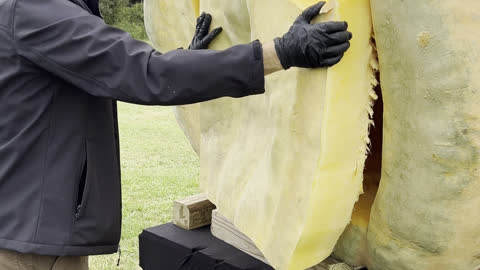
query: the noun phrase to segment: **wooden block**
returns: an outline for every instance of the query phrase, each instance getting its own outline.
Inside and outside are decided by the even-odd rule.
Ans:
[[[212,218],[211,231],[214,236],[252,256],[262,261],[267,264],[269,264],[261,252],[247,236],[241,232],[226,218],[220,214],[218,210],[214,210],[212,213]],[[364,267],[353,267],[343,262],[332,257],[329,257],[321,263],[306,270],[357,270],[364,269]]]
[[[216,207],[207,198],[205,194],[198,194],[186,198],[181,200],[174,201],[172,210],[173,222],[174,224],[187,230],[191,230],[211,224],[212,212]]]

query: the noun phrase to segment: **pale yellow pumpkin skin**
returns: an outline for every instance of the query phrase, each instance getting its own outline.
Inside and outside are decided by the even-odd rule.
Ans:
[[[384,133],[382,179],[371,213],[367,236],[368,250],[368,265],[370,270],[475,270],[480,268],[480,34],[480,0],[450,1],[386,0],[371,0],[372,13],[380,66],[381,83],[385,107],[384,116]]]

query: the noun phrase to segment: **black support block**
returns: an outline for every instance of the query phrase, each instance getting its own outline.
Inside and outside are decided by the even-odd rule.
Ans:
[[[252,257],[216,238],[211,234],[209,226],[189,231],[188,231],[169,223],[163,225],[147,229],[145,229],[139,237],[140,261],[140,265],[143,270],[273,270],[272,267]]]

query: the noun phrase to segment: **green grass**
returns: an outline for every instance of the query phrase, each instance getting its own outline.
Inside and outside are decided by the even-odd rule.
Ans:
[[[121,247],[122,252],[120,266],[116,266],[118,254],[102,256],[90,256],[90,270],[132,270],[139,269],[138,236],[143,229],[171,221],[171,209],[172,201],[198,192],[199,160],[180,129],[177,125],[172,109],[168,107],[153,107],[141,106],[119,103],[119,120],[121,152],[123,206],[123,217]]]

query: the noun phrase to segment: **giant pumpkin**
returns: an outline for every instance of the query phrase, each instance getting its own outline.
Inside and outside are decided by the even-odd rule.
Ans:
[[[480,3],[476,0],[455,1],[379,0],[330,0],[318,20],[347,20],[353,34],[352,45],[340,64],[328,69],[304,70],[294,68],[267,76],[265,95],[236,99],[226,98],[178,109],[179,121],[201,156],[201,187],[225,216],[254,241],[271,265],[277,269],[302,270],[319,263],[331,253],[353,265],[364,265],[377,270],[412,269],[443,269],[476,270],[480,268],[480,80],[480,39],[476,32],[480,27]],[[224,26],[224,31],[210,48],[220,49],[257,39],[268,41],[284,33],[302,9],[316,2],[311,0],[146,0],[145,7],[147,32],[154,45],[162,51],[188,46],[193,34],[195,19],[200,10],[212,13],[214,26]],[[376,84],[379,73],[380,87]]]

